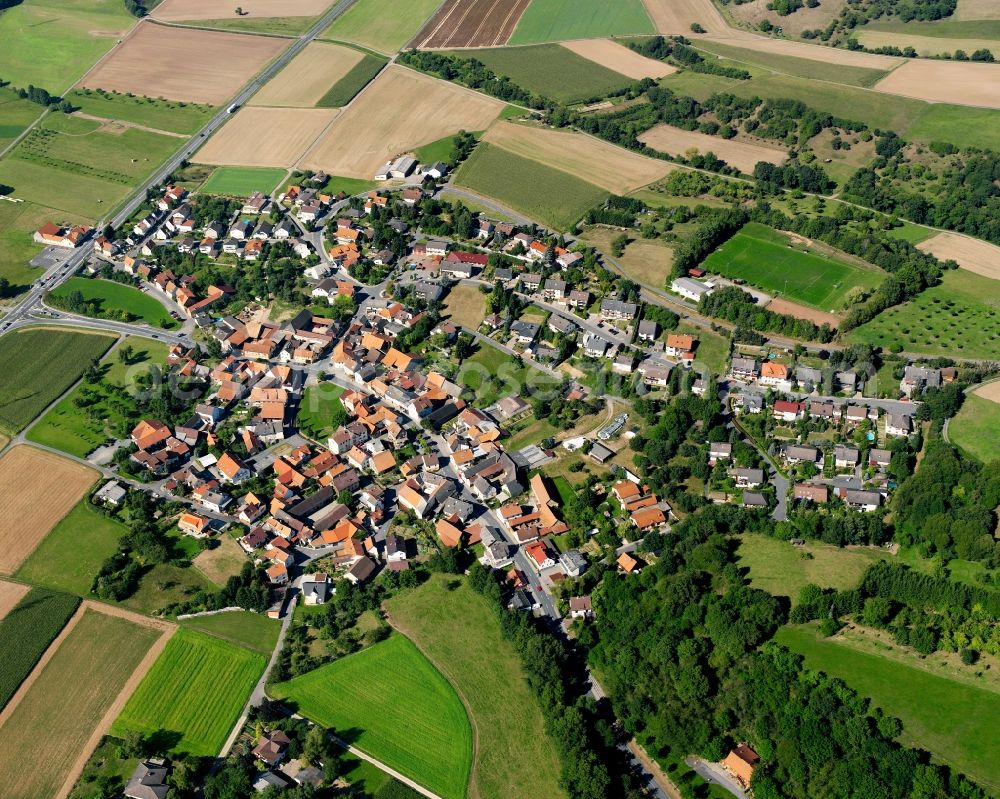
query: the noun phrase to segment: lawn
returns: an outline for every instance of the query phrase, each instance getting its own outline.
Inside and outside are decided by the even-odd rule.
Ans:
[[[458,51],[457,55],[478,60],[499,75],[506,76],[527,90],[563,103],[573,103],[600,98],[633,84],[631,79],[587,59],[556,43],[526,47],[481,49]]]
[[[437,575],[420,587],[397,595],[385,604],[393,624],[407,634],[456,687],[471,716],[477,739],[470,794],[485,799],[548,799],[565,796],[558,783],[560,766],[553,740],[547,736],[538,703],[526,681],[519,656],[501,634],[499,620],[485,599],[462,583],[455,589],[452,576]]]
[[[316,107],[339,107],[347,105],[355,96],[371,82],[387,63],[385,58],[367,53],[350,71],[334,84],[326,94],[316,103]]]
[[[0,88],[0,149],[4,148],[43,113],[43,109],[38,105],[27,100],[22,100],[9,88]]]
[[[339,401],[340,396],[344,393],[344,388],[334,384],[325,382],[320,384],[309,386],[304,391],[298,414],[298,426],[303,433],[314,440],[323,442],[336,431],[333,422],[334,414],[338,409],[343,407]]]
[[[332,728],[339,736],[445,799],[459,799],[466,795],[473,750],[472,731],[464,707],[453,687],[407,638],[395,634],[389,639],[274,687],[271,692],[277,698],[291,700],[299,712],[324,727]]]
[[[529,418],[529,424],[523,428],[513,433],[512,437],[503,442],[506,450],[515,451],[540,442],[547,438],[554,437],[562,431],[547,419],[533,419]]]
[[[701,263],[706,270],[730,278],[739,278],[775,296],[798,302],[820,310],[833,312],[842,310],[855,289],[869,290],[879,286],[885,275],[874,267],[866,269],[838,259],[811,251],[803,244],[793,244],[789,237],[758,223],[749,223]]]
[[[269,196],[288,171],[282,168],[250,167],[218,167],[201,187],[202,192],[208,194],[223,195],[239,197],[247,197],[257,191]]]
[[[1000,403],[971,393],[966,395],[964,403],[960,411],[950,422],[948,428],[949,440],[976,458],[985,463],[996,461],[1000,456]]]
[[[510,40],[510,44],[521,44],[635,34],[655,33],[655,29],[640,0],[616,0],[610,3],[605,0],[534,0],[521,18]]]
[[[451,289],[444,302],[444,312],[452,322],[474,330],[478,329],[486,314],[486,297],[476,286],[462,285],[456,285]]]
[[[1000,311],[996,306],[996,281],[959,269],[946,272],[940,284],[922,292],[914,299],[886,310],[870,322],[851,331],[848,337],[850,341],[867,343],[889,349],[899,347],[908,352],[953,357],[1000,359]]]
[[[800,547],[793,546],[788,541],[755,534],[744,534],[739,537],[738,560],[740,566],[748,569],[752,585],[776,596],[787,596],[795,603],[802,587],[811,583],[824,588],[849,589],[857,586],[864,572],[874,561],[890,557],[884,550],[864,548],[842,548],[814,541]]]
[[[904,240],[914,245],[926,240],[938,234],[936,230],[906,221],[901,221],[901,225],[892,229],[887,232],[890,237]]]
[[[422,25],[440,4],[440,0],[410,0],[404,4],[394,0],[359,0],[341,16],[322,34],[322,38],[355,43],[388,54],[395,54],[416,34]]]
[[[81,377],[91,361],[99,359],[113,343],[114,337],[64,330],[45,330],[36,328],[16,332],[0,337],[0,373],[5,377],[0,386],[0,429],[8,433],[18,432]]]
[[[69,93],[66,98],[84,113],[108,119],[120,120],[160,130],[183,134],[193,134],[202,128],[211,118],[215,109],[208,105],[167,100],[141,96],[131,96],[114,92],[91,89],[79,89]]]
[[[476,396],[474,404],[480,408],[487,407],[503,397],[513,394],[526,398],[532,396],[539,390],[555,386],[556,379],[536,368],[530,366],[528,361],[519,366],[513,356],[488,344],[480,343],[476,352],[461,364],[455,380],[458,384],[473,390]]]
[[[572,175],[517,155],[487,143],[481,143],[457,171],[454,180],[455,184],[495,200],[528,217],[558,230],[568,230],[583,217],[587,210],[600,204],[609,196],[607,191]]]
[[[125,526],[94,508],[85,497],[48,533],[33,553],[15,574],[18,580],[70,592],[80,596],[89,596],[93,580],[105,560],[119,550],[119,540],[128,531]]]
[[[175,634],[127,703],[112,727],[112,734],[122,735],[128,730],[137,730],[147,734],[159,733],[170,737],[169,750],[200,756],[214,756],[218,754],[266,664],[265,656],[189,629],[180,629]]]
[[[54,297],[64,300],[74,293],[79,292],[86,303],[97,303],[97,312],[91,315],[95,317],[122,320],[126,314],[132,317],[131,321],[166,329],[176,328],[180,324],[170,316],[165,306],[152,296],[130,285],[107,280],[81,277],[73,277],[63,283],[50,294]]]
[[[33,799],[55,796],[77,760],[87,755],[86,745],[93,732],[162,631],[93,610],[87,610],[64,640],[13,711],[0,728],[0,785],[4,785],[4,799]],[[25,768],[24,741],[32,741],[33,758],[31,768]]]
[[[437,161],[449,161],[454,154],[454,136],[447,136],[443,138],[418,148],[414,151],[414,155],[419,162],[426,164],[433,163]]]
[[[277,641],[281,625],[279,620],[269,618],[265,615],[244,611],[235,611],[206,616],[201,616],[181,621],[183,627],[193,629],[206,634],[246,648],[263,655],[270,656]]]
[[[63,93],[76,81],[103,55],[113,47],[122,33],[132,27],[137,20],[126,11],[122,0],[27,0],[0,13],[0,40],[5,44],[0,50],[0,76],[19,87],[25,87],[30,83],[44,88],[56,95]]]
[[[1000,787],[995,767],[1000,760],[1000,744],[995,734],[996,719],[1000,717],[1000,695],[993,682],[991,687],[970,684],[938,665],[936,674],[931,671],[941,660],[923,660],[893,645],[880,652],[871,644],[842,638],[824,638],[811,627],[782,627],[776,637],[779,642],[805,657],[807,666],[839,678],[885,711],[903,722],[902,742],[930,751],[938,759],[959,770],[995,793]]]
[[[75,612],[79,604],[78,597],[34,587],[20,601],[0,622],[0,650],[5,654],[0,663],[0,710],[6,705],[47,649]]]
[[[709,369],[714,375],[722,375],[726,370],[730,347],[728,339],[718,334],[692,324],[681,322],[674,332],[678,334],[688,334],[694,336],[698,342],[695,349],[696,358],[694,369],[699,370],[705,368]]]
[[[119,426],[127,423],[119,404],[109,401],[112,386],[129,389],[140,375],[145,376],[153,366],[165,364],[167,348],[163,343],[139,337],[130,337],[110,357],[106,357],[101,365],[103,380],[98,384],[78,386],[49,410],[27,434],[28,440],[61,450],[82,459],[115,435],[124,435],[126,431]],[[85,394],[91,395],[97,400],[86,409],[77,406],[75,401]],[[124,346],[131,347],[133,354],[128,363],[122,362],[118,356]]]

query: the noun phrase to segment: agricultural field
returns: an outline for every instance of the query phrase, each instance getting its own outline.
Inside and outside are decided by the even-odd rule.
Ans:
[[[155,652],[164,629],[147,620],[140,621],[109,614],[96,608],[87,608],[49,659],[32,674],[16,705],[10,706],[0,716],[0,784],[5,786],[5,799],[36,799],[68,792],[90,753],[103,734],[105,722],[115,710],[122,696],[127,696],[133,681],[145,668],[148,655]],[[32,741],[34,756],[32,767],[25,769],[24,741]]]
[[[30,590],[29,586],[3,580],[0,580],[0,623]]]
[[[856,289],[869,290],[880,284],[884,276],[875,266],[868,269],[812,250],[811,243],[786,235],[757,223],[750,223],[701,263],[706,270],[730,278],[739,278],[771,294],[826,312],[841,311]]]
[[[363,58],[345,75],[330,88],[317,103],[317,107],[341,107],[346,105],[372,81],[386,65],[387,61],[384,57],[370,54],[365,54]]]
[[[699,22],[709,33],[718,34],[728,30],[728,26],[712,0],[644,0],[644,5],[658,33],[691,35],[691,23]]]
[[[945,102],[990,108],[1000,109],[1000,65],[983,63],[911,59],[874,86],[876,91],[916,98],[938,103]]]
[[[877,560],[891,558],[887,551],[877,548],[860,547],[842,548],[810,540],[802,547],[793,546],[788,541],[757,534],[744,534],[739,537],[738,560],[740,567],[748,569],[751,584],[776,596],[788,596],[794,605],[802,588],[808,583],[844,591],[856,587],[868,566]]]
[[[29,441],[60,450],[82,459],[115,435],[114,428],[122,425],[124,417],[120,408],[113,402],[107,401],[110,394],[104,383],[128,389],[138,377],[147,375],[154,366],[166,363],[166,346],[162,343],[139,337],[129,337],[122,346],[131,348],[132,354],[127,363],[122,361],[117,354],[122,348],[117,349],[113,355],[106,356],[100,366],[103,379],[100,383],[76,387],[47,412],[28,432],[27,437]],[[76,401],[86,391],[99,397],[87,410],[76,405]],[[119,428],[119,434],[126,432]]]
[[[626,75],[602,65],[558,44],[544,44],[525,47],[498,48],[458,51],[456,55],[478,60],[499,75],[506,76],[527,90],[563,103],[575,103],[600,98],[629,86],[634,81]]]
[[[95,481],[97,473],[88,467],[26,445],[19,445],[7,451],[0,460],[0,494],[6,498],[0,509],[0,574],[11,574],[24,562],[50,530],[68,513]]]
[[[201,193],[238,197],[247,197],[258,191],[266,195],[270,195],[286,173],[286,169],[266,167],[220,167],[215,169],[200,189]]]
[[[313,41],[253,96],[248,105],[276,107],[307,108],[316,106],[326,93],[356,66],[366,55],[359,50],[331,43]]]
[[[17,197],[58,210],[58,217],[61,221],[63,211],[72,216],[94,219],[128,196],[139,181],[167,159],[179,147],[176,136],[155,133],[114,122],[104,122],[59,114],[50,114],[23,139],[0,164],[0,182],[12,186]]]
[[[952,38],[911,34],[902,32],[890,32],[872,29],[866,26],[857,31],[856,37],[861,44],[870,49],[891,46],[902,48],[912,47],[921,57],[930,57],[942,55],[948,56],[957,50],[964,50],[967,54],[979,49],[1000,49],[1000,39],[978,38]]]
[[[1000,758],[1000,744],[993,733],[994,720],[1000,716],[1000,687],[995,680],[975,682],[968,669],[957,665],[945,666],[937,656],[925,660],[893,643],[887,635],[875,641],[869,636],[851,635],[849,631],[830,638],[823,638],[814,627],[788,627],[778,630],[776,640],[805,657],[806,666],[843,680],[854,689],[903,723],[902,743],[930,751],[933,756],[964,773],[994,793],[1000,788],[994,766]]]
[[[153,18],[172,22],[219,19],[233,14],[233,4],[227,0],[164,0],[150,13]],[[320,15],[330,4],[330,0],[243,0],[240,6],[247,17],[258,18],[303,16],[312,17]]]
[[[488,132],[482,139],[515,155],[567,173],[617,194],[624,194],[659,180],[677,168],[663,161],[638,154],[584,134],[554,130],[511,123],[497,123]]]
[[[565,795],[558,782],[559,762],[552,739],[547,736],[537,700],[526,683],[519,656],[500,633],[498,620],[486,601],[464,584],[454,590],[447,585],[453,578],[437,575],[419,588],[396,595],[386,606],[393,624],[410,638],[455,687],[472,719],[476,740],[470,794],[485,799],[502,799],[513,796],[523,799],[554,799]],[[491,666],[484,670],[482,664],[488,662]]]
[[[613,4],[603,0],[533,0],[523,14],[510,40],[511,44],[524,44],[625,35],[650,34],[654,32],[653,23],[641,0],[617,0]]]
[[[309,386],[304,390],[298,413],[297,423],[302,432],[314,440],[325,442],[335,431],[333,420],[335,412],[343,407],[339,400],[345,389],[332,383],[323,382],[318,384]]]
[[[439,5],[439,0],[410,0],[402,6],[397,0],[359,0],[341,16],[322,34],[322,38],[353,43],[390,55],[402,49]]]
[[[80,277],[73,277],[61,284],[52,292],[52,296],[64,300],[74,293],[81,294],[85,302],[100,304],[95,318],[119,318],[124,313],[131,315],[137,322],[165,329],[172,329],[178,326],[178,322],[171,317],[165,307],[154,297],[130,285],[108,280]]]
[[[941,261],[950,259],[956,261],[960,267],[976,274],[993,279],[1000,279],[1000,247],[982,240],[951,232],[942,232],[920,242],[918,248],[933,255]]]
[[[609,193],[600,187],[574,176],[483,142],[457,171],[454,180],[455,185],[469,189],[555,229],[568,230],[591,208],[603,202]]]
[[[217,539],[218,545],[213,548],[205,549],[195,555],[192,560],[192,566],[208,579],[220,587],[224,585],[230,576],[238,575],[247,560],[247,556],[233,538],[229,536],[222,536]]]
[[[215,109],[209,105],[159,99],[140,95],[130,96],[123,94],[90,89],[80,89],[68,93],[67,99],[84,114],[110,120],[116,120],[163,131],[181,134],[193,134],[204,126],[211,118]]]
[[[81,377],[90,362],[100,358],[114,342],[113,337],[68,330],[48,330],[35,328],[4,335],[0,341],[0,373],[5,376],[5,385],[0,386],[0,430],[9,433],[17,433]]]
[[[450,291],[444,301],[444,314],[454,323],[473,330],[478,328],[486,314],[485,296],[476,286],[462,285],[456,285]]]
[[[29,583],[86,597],[90,594],[92,584],[104,561],[119,550],[119,541],[128,531],[124,525],[96,509],[86,497],[79,501],[67,515],[62,518],[41,542],[32,554],[15,573],[16,578]]]
[[[563,46],[580,56],[613,71],[635,80],[646,78],[661,78],[678,70],[665,62],[652,59],[643,56],[624,45],[611,39],[589,39],[562,43]]]
[[[705,39],[698,39],[699,43],[706,41],[730,45],[755,51],[760,54],[785,56],[816,61],[831,65],[862,68],[884,71],[894,69],[907,61],[901,57],[889,56],[831,47],[783,38],[774,38],[759,34],[731,29],[719,34],[708,35]]]
[[[49,646],[67,624],[79,606],[79,599],[74,596],[33,587],[0,621],[0,647],[5,654],[0,667],[0,711],[4,708],[33,669]],[[7,587],[14,584],[2,583],[7,594]]]
[[[5,44],[0,50],[0,76],[20,88],[31,84],[42,87],[55,95],[62,94],[102,56],[114,46],[119,38],[137,22],[119,0],[27,0],[6,9],[0,16],[0,40]]]
[[[406,637],[395,635],[386,640],[272,688],[274,698],[292,701],[298,712],[325,727],[332,728],[349,739],[358,748],[387,764],[445,799],[460,799],[466,795],[473,752],[472,730],[464,707],[455,690],[441,674]]]
[[[1000,459],[1000,394],[997,383],[990,383],[966,395],[964,403],[958,414],[949,422],[948,435],[950,442],[960,447],[972,456],[985,463],[990,463]]]
[[[235,611],[187,619],[180,622],[183,628],[195,630],[205,634],[251,650],[265,656],[270,656],[276,644],[280,630],[281,622],[263,615],[246,611]]]
[[[87,74],[79,85],[87,88],[138,94],[217,106],[225,102],[254,75],[289,45],[288,39],[158,25],[143,23],[110,55]],[[185,79],[178,79],[177,64],[184,64]]]
[[[656,239],[644,239],[636,237],[627,244],[623,255],[614,259],[631,279],[641,284],[658,290],[663,288],[666,279],[672,270],[673,249],[663,241]],[[608,257],[612,250],[612,241],[621,234],[620,230],[597,226],[587,226],[580,240],[596,248]]]
[[[1000,358],[1000,312],[996,298],[996,285],[993,280],[964,270],[952,270],[945,274],[940,284],[922,292],[914,299],[886,310],[870,322],[851,331],[848,340],[868,343],[888,349],[900,348],[904,351],[932,355],[990,359]]]
[[[289,168],[295,164],[324,131],[328,129],[340,111],[333,109],[292,109],[253,107],[246,107],[239,110],[193,157],[196,162],[209,164],[254,167],[276,167]],[[265,174],[277,174],[278,169]]]
[[[445,0],[434,15],[415,37],[414,43],[421,49],[468,47],[493,47],[506,44],[531,0]]]
[[[200,756],[216,756],[238,718],[247,698],[267,663],[263,655],[190,629],[183,628],[177,631],[129,700],[112,726],[112,734],[121,735],[131,729],[148,734],[162,732],[170,739],[169,750]]]
[[[495,120],[506,105],[502,102],[396,65],[389,65],[325,132],[301,160],[299,166],[341,176],[370,179],[383,164],[399,155],[462,130],[473,131],[482,130]]]
[[[43,113],[43,109],[38,105],[27,100],[22,100],[9,88],[0,88],[0,149],[5,148],[32,123]]]
[[[711,152],[727,163],[737,168],[745,174],[752,174],[757,163],[763,161],[777,165],[783,164],[787,159],[787,151],[774,147],[733,139],[728,140],[696,131],[688,131],[665,124],[658,124],[637,137],[640,142],[655,150],[676,156],[686,156],[693,151],[700,154]]]

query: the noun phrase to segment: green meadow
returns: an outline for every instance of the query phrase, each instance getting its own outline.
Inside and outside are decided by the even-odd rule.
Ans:
[[[102,118],[120,120],[147,127],[179,134],[193,134],[204,126],[211,118],[215,110],[212,106],[153,98],[144,96],[131,96],[119,93],[93,89],[77,89],[66,95],[67,99],[84,113]]]
[[[655,33],[654,26],[640,0],[559,0],[533,0],[521,18],[510,40],[510,44],[521,44],[626,35]]]
[[[64,300],[72,294],[79,292],[87,303],[96,303],[99,309],[95,315],[99,318],[117,318],[124,313],[131,315],[138,322],[166,329],[176,328],[178,324],[169,314],[165,307],[154,297],[132,286],[114,281],[95,278],[73,277],[61,284],[52,292],[52,296]]]
[[[958,414],[949,422],[948,431],[949,440],[983,463],[990,463],[1000,459],[1000,403],[969,392],[966,396],[962,407]]]
[[[247,197],[257,191],[269,195],[285,175],[287,171],[281,168],[255,167],[219,167],[211,175],[201,188],[202,193],[239,197]]]
[[[395,54],[412,38],[440,4],[439,0],[410,0],[404,4],[394,0],[358,0],[322,34],[322,38],[337,41],[351,42],[387,54]]]

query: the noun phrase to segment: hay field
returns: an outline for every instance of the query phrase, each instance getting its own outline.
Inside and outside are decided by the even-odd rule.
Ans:
[[[390,65],[366,89],[306,154],[297,166],[310,169],[322,169],[329,174],[370,179],[377,169],[392,158],[461,131],[481,131],[493,122],[506,105],[502,102],[395,65]]]
[[[196,153],[192,161],[217,165],[267,167],[291,167],[324,131],[340,112],[336,109],[291,109],[247,107],[242,109]]]
[[[504,122],[490,128],[483,140],[514,154],[553,167],[617,194],[624,194],[661,179],[675,169],[674,165],[638,154],[583,134],[532,127]]]
[[[86,492],[98,476],[95,471],[71,461],[26,445],[19,445],[10,450],[0,461],[0,496],[4,496],[4,502],[0,504],[0,574],[9,574],[16,570],[57,522],[65,516]]]
[[[691,23],[698,22],[711,34],[718,34],[729,29],[728,26],[712,0],[644,0],[646,9],[658,32],[691,35]]]
[[[234,12],[235,5],[227,0],[165,0],[150,13],[153,18],[168,21],[214,20],[229,17],[237,18]],[[242,0],[239,4],[248,17],[305,17],[318,16],[331,4],[331,0]]]
[[[221,105],[290,44],[287,39],[172,27],[143,22],[108,58],[95,66],[80,82],[80,86],[214,105]]]
[[[2,620],[18,603],[29,590],[28,586],[16,583],[0,580],[0,620]]]
[[[676,68],[664,62],[647,58],[619,43],[610,39],[597,39],[563,42],[562,46],[589,60],[614,71],[636,80],[647,78],[660,78],[676,72]]]
[[[955,233],[945,232],[936,235],[918,244],[918,249],[929,252],[940,260],[953,259],[964,269],[986,277],[1000,280],[1000,247],[981,240]]]
[[[1000,109],[1000,64],[911,59],[874,86],[877,91],[936,102],[976,106]]]
[[[709,41],[736,46],[767,53],[814,60],[833,65],[885,70],[894,68],[904,63],[906,59],[805,43],[784,39],[769,38],[742,31],[731,29],[721,36],[711,35],[705,38]]]
[[[254,106],[289,107],[314,107],[326,95],[327,91],[349,72],[365,56],[361,51],[327,42],[312,42],[282,70],[256,93],[247,105]]]
[[[724,139],[695,131],[687,131],[664,124],[659,124],[638,137],[639,141],[656,150],[673,155],[683,155],[692,148],[702,154],[712,152],[729,164],[736,167],[746,174],[752,174],[754,168],[761,160],[780,166],[787,158],[787,152],[774,148],[742,141]]]
[[[974,394],[997,404],[1000,404],[1000,381],[994,381],[983,385],[973,391]]]
[[[1000,18],[1000,10],[997,6],[996,0],[958,0],[954,18],[961,21],[990,20],[995,20]]]
[[[858,40],[867,48],[876,48],[886,46],[913,47],[921,57],[952,53],[959,49],[969,53],[982,48],[993,50],[998,48],[1000,44],[997,39],[981,38],[952,38],[909,34],[885,31],[860,29],[857,34]]]

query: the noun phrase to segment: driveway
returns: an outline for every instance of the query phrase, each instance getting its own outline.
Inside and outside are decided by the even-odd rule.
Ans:
[[[736,780],[717,763],[709,762],[694,756],[689,756],[684,760],[691,768],[710,784],[718,785],[738,799],[749,799],[749,795]]]

